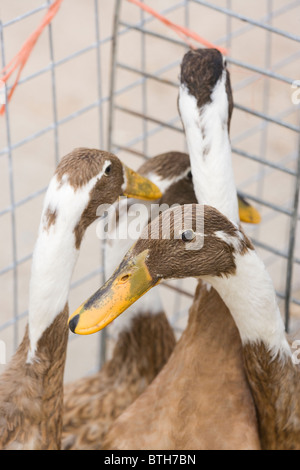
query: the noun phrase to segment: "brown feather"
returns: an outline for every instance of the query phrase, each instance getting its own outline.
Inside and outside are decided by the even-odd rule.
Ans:
[[[260,449],[255,410],[243,366],[241,344],[237,330],[226,306],[214,290],[207,291],[200,283],[198,287],[193,305],[190,311],[188,326],[165,367],[148,388],[116,421],[108,433],[104,443],[104,449],[115,450],[149,449],[154,450],[241,449]]]
[[[63,426],[63,449],[76,450],[80,449],[89,450],[100,448],[108,429],[115,420],[148,386],[166,363],[175,345],[175,339],[173,331],[163,313],[154,316],[150,313],[138,315],[128,330],[121,333],[113,353],[112,359],[106,363],[100,372],[89,378],[84,378],[65,387]]]
[[[57,450],[61,448],[61,427],[63,404],[63,380],[68,333],[67,327],[68,311],[67,305],[64,310],[44,333],[38,344],[36,359],[33,364],[26,364],[29,342],[27,330],[24,338],[6,372],[1,376],[0,389],[0,449]]]
[[[274,359],[263,343],[245,345],[243,351],[246,371],[254,399],[257,411],[261,443],[264,450],[300,450],[300,401],[299,397],[300,387],[300,370],[299,366],[293,364],[291,360],[285,361],[278,357]]]

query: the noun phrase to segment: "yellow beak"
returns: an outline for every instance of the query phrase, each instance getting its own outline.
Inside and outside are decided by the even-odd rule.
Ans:
[[[256,224],[259,224],[261,221],[261,217],[258,211],[246,201],[243,197],[238,194],[239,215],[240,217],[241,222]]]
[[[154,200],[162,198],[162,193],[156,185],[146,178],[140,175],[134,171],[123,164],[124,168],[125,180],[125,188],[123,192],[125,196],[132,198],[136,198],[146,200]]]
[[[108,281],[88,300],[77,309],[69,319],[69,327],[73,333],[84,335],[88,335],[99,331],[104,328],[114,320],[130,306],[149,290],[160,282],[157,280],[153,280],[146,264],[146,259],[148,254],[148,249],[134,257],[130,256],[130,251],[119,267]]]

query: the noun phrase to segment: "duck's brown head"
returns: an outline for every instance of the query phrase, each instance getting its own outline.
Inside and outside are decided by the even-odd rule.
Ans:
[[[192,50],[186,53],[181,64],[181,85],[187,88],[189,94],[194,96],[196,98],[198,108],[201,109],[207,104],[211,102],[212,94],[217,84],[224,75],[226,75],[225,79],[228,104],[228,125],[229,127],[233,109],[233,98],[229,72],[226,66],[226,60],[217,49],[199,49],[197,50]]]
[[[218,276],[226,276],[234,274],[236,268],[235,261],[235,254],[242,253],[253,248],[251,243],[240,229],[214,208],[193,204],[178,207],[165,211],[145,228],[140,238],[126,255],[119,267],[105,285],[100,289],[70,317],[70,329],[74,332],[80,334],[91,334],[105,327],[139,298],[163,279],[177,279],[189,277]]]
[[[175,204],[181,205],[188,204],[195,204],[198,202],[195,194],[189,154],[176,151],[172,151],[158,155],[148,160],[139,168],[138,173],[149,179],[157,185],[163,194],[159,202],[160,205],[166,204],[170,207]],[[238,193],[239,214],[241,222],[255,224],[260,223],[261,217],[258,211],[244,198]]]
[[[142,199],[157,200],[162,194],[157,186],[146,178],[136,173],[125,165],[114,155],[108,152],[94,149],[78,148],[63,158],[57,167],[55,175],[50,184],[45,203],[44,219],[44,229],[49,230],[53,226],[62,211],[67,212],[65,220],[71,219],[76,225],[75,229],[76,247],[78,248],[85,230],[100,215],[99,208],[103,205],[111,205],[122,195]]]

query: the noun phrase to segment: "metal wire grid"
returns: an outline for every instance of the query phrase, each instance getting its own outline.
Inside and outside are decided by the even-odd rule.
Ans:
[[[133,22],[124,19],[124,13],[132,7],[124,1],[116,0],[113,33],[103,38],[99,27],[99,17],[104,0],[90,0],[89,7],[93,2],[94,24],[95,38],[93,43],[56,61],[55,56],[52,25],[48,26],[49,64],[20,80],[20,87],[40,76],[51,74],[51,84],[53,123],[17,141],[12,140],[11,127],[14,117],[8,104],[5,118],[6,146],[0,148],[0,158],[8,158],[8,173],[10,205],[0,210],[0,220],[6,215],[10,216],[13,249],[12,262],[0,270],[0,280],[6,273],[12,273],[13,317],[0,324],[0,334],[9,328],[13,328],[14,349],[18,346],[20,322],[27,317],[28,310],[20,311],[18,295],[18,267],[31,260],[32,252],[23,258],[18,255],[17,242],[16,210],[45,193],[46,186],[17,201],[15,195],[13,153],[27,144],[52,133],[54,141],[54,164],[60,160],[60,128],[92,110],[98,111],[98,140],[100,149],[107,147],[127,159],[131,157],[146,158],[153,156],[154,141],[164,142],[165,134],[172,145],[164,150],[174,149],[175,142],[181,142],[179,150],[185,150],[183,131],[177,113],[167,120],[151,114],[149,92],[151,82],[163,89],[163,94],[176,95],[178,87],[177,76],[185,45],[168,31],[157,28],[157,21],[141,11],[139,21]],[[266,243],[261,236],[260,229],[254,231],[254,243],[268,256],[265,260],[270,267],[276,259],[285,259],[283,288],[278,291],[278,297],[285,300],[285,312],[287,328],[289,323],[291,304],[300,306],[300,287],[292,273],[300,264],[300,255],[296,255],[296,234],[299,217],[300,162],[298,143],[298,121],[289,118],[295,111],[295,105],[274,114],[270,114],[268,99],[271,81],[281,82],[289,86],[298,78],[279,73],[285,66],[298,60],[300,53],[296,52],[276,63],[270,61],[272,38],[276,36],[299,43],[300,37],[272,26],[272,21],[287,13],[293,14],[300,1],[292,1],[275,9],[274,0],[266,0],[267,14],[258,21],[237,13],[232,6],[234,0],[220,0],[218,5],[200,0],[165,1],[163,11],[157,0],[148,1],[165,16],[178,15],[188,28],[192,22],[191,9],[197,6],[200,18],[208,9],[224,17],[227,32],[213,42],[229,47],[253,29],[265,30],[267,37],[264,66],[260,67],[232,56],[228,57],[229,64],[249,72],[248,77],[235,84],[235,93],[254,84],[260,77],[264,77],[264,101],[262,111],[238,102],[234,105],[236,110],[259,119],[259,124],[252,126],[233,138],[233,152],[240,158],[258,163],[259,167],[255,174],[256,190],[244,191],[244,195],[267,211],[264,220],[270,220],[281,215],[287,216],[288,232],[285,249],[278,248],[275,243]],[[57,101],[57,72],[59,67],[78,58],[82,58],[91,51],[96,51],[98,95],[96,100],[62,118],[58,118]],[[272,203],[264,195],[264,180],[274,172],[278,172],[291,177],[291,196],[287,204]],[[265,157],[269,133],[274,132],[273,124],[288,132],[294,142],[292,155],[282,155],[281,160],[275,162]],[[48,8],[52,1],[48,0],[39,6],[5,23],[0,21],[0,34],[2,66],[5,67],[5,33],[8,28]],[[164,56],[164,65],[158,69],[153,69],[149,52],[149,41],[161,42],[161,56],[167,43],[175,46],[177,56]],[[131,53],[119,55],[121,37],[124,42],[133,31],[140,36],[136,38],[140,56],[140,66],[130,64]],[[172,307],[173,325],[176,326],[184,308],[179,300],[186,297],[191,301],[192,293],[187,291],[183,285],[170,285],[175,291]],[[108,69],[108,64],[102,59],[102,47],[112,43],[110,93],[104,95],[102,87],[103,71]],[[103,281],[103,269],[99,267],[80,278],[71,285],[73,290],[95,278]],[[256,153],[241,144],[258,133],[260,137],[260,150]],[[126,127],[129,117],[133,118],[134,137],[129,139],[119,131],[122,124]],[[105,105],[109,106],[108,142],[106,146],[103,110]],[[127,96],[132,94],[141,95],[140,107],[129,106]],[[117,83],[121,72],[129,74],[125,82]],[[104,361],[106,347],[103,340],[101,356]],[[238,188],[247,188],[247,181]],[[232,24],[236,20],[239,26]]]

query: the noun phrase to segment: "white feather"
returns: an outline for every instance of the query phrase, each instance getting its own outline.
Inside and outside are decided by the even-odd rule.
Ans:
[[[262,261],[257,255],[255,251],[251,250],[247,253],[242,255],[238,253],[235,258],[236,266],[236,273],[228,277],[206,277],[206,280],[211,283],[220,295],[229,309],[234,319],[240,334],[243,344],[263,342],[275,357],[278,354],[291,356],[291,351],[286,338],[284,325],[277,302],[275,291],[272,281]]]
[[[180,86],[179,103],[180,111],[185,130],[189,152],[196,196],[199,204],[208,204],[216,208],[234,222],[239,224],[238,202],[231,157],[231,149],[227,126],[228,120],[228,100],[226,90],[226,72],[224,71],[211,96],[211,102],[207,104],[200,110],[197,105],[197,99],[189,93],[185,85]]]
[[[45,197],[39,232],[33,255],[30,285],[29,306],[29,327],[30,349],[28,359],[30,363],[34,358],[37,344],[43,333],[52,323],[58,314],[62,312],[68,300],[71,278],[79,253],[75,246],[75,235],[74,230],[81,218],[82,214],[89,203],[90,193],[97,181],[102,177],[108,162],[106,161],[101,172],[93,178],[83,187],[75,188],[70,185],[66,175],[59,182],[56,176],[52,178]],[[46,214],[48,210],[55,212],[56,216],[55,222],[49,227],[45,225],[47,221]]]

